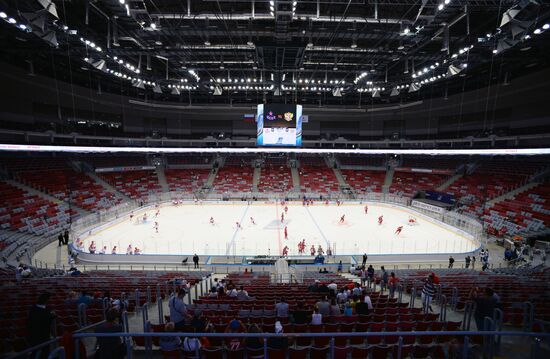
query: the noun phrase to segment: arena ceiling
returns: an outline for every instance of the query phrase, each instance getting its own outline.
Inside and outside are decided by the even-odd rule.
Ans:
[[[294,102],[319,105],[409,101],[428,96],[441,96],[483,86],[496,81],[506,81],[527,71],[549,65],[549,40],[550,3],[542,0],[300,0],[296,1],[184,0],[27,0],[0,0],[3,52],[1,60],[29,67],[29,72],[43,74],[90,88],[158,100],[221,103]]]

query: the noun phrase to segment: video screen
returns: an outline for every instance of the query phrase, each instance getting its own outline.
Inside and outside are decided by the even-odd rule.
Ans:
[[[256,119],[257,123],[257,146],[301,146],[302,138],[302,132],[301,128],[302,118],[302,105],[270,104],[260,104],[258,106]]]

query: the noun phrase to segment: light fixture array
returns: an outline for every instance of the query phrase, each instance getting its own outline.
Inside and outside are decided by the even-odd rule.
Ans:
[[[19,24],[15,18],[9,16],[9,15],[2,11],[0,11],[0,19],[22,31],[27,32],[32,32],[32,31],[31,27],[25,24],[20,23]]]

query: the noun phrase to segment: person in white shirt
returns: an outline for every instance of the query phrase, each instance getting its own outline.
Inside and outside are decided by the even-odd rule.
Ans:
[[[364,298],[364,303],[366,303],[370,312],[371,311],[373,310],[373,307],[371,299],[369,295],[367,293]]]
[[[239,290],[237,294],[237,299],[240,300],[245,300],[249,299],[248,292],[245,290],[244,290],[243,286],[240,286]]]
[[[337,301],[338,303],[342,303],[346,302],[348,297],[347,293],[343,287],[337,295]]]
[[[106,254],[107,248],[105,245],[101,250],[100,253],[101,254],[103,255]]]
[[[328,289],[332,291],[335,295],[337,292],[337,285],[333,280],[328,286],[327,284]]]
[[[238,293],[238,291],[234,288],[230,290],[228,294],[228,296],[233,297],[237,297]]]
[[[129,244],[128,248],[127,246],[127,250],[126,254],[128,255],[132,255],[133,254],[133,250],[131,244]]]
[[[312,315],[311,325],[321,325],[322,323],[322,314],[319,313],[317,308]]]

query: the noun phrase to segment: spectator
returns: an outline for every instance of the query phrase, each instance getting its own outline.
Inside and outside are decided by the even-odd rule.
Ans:
[[[360,283],[355,283],[355,286],[352,291],[352,295],[354,296],[358,296],[362,293],[362,289],[359,284]]]
[[[225,333],[246,333],[246,330],[242,322],[236,319],[233,319],[229,324],[225,331]],[[237,350],[242,348],[243,346],[244,338],[234,337],[230,337],[232,338],[228,338],[228,348],[231,350]]]
[[[293,312],[292,317],[293,315],[294,324],[306,324],[308,321],[309,313],[305,310],[303,302],[298,302],[297,305],[296,310]]]
[[[244,288],[243,286],[240,286],[239,290],[237,294],[237,299],[240,300],[248,300],[249,298],[248,293]]]
[[[362,257],[362,266],[364,267],[366,264],[368,257],[366,253],[364,253]]]
[[[318,309],[316,308],[313,313],[312,316],[311,324],[314,325],[322,325],[322,314],[320,314]]]
[[[368,279],[372,282],[370,283],[374,282],[374,275],[375,271],[372,265],[369,265],[367,269],[367,273]]]
[[[330,284],[327,287],[330,291],[332,293],[330,294],[335,296],[337,292],[337,285],[333,279]]]
[[[279,302],[275,304],[276,316],[279,318],[288,317],[289,311],[289,305],[284,298],[280,298]]]
[[[92,301],[92,297],[85,291],[82,291],[76,303],[77,304],[77,308],[80,304],[84,304],[88,306],[89,306]]]
[[[208,297],[211,298],[217,298],[218,294],[218,292],[216,288],[214,287],[213,286],[210,290]]]
[[[388,280],[389,292],[389,296],[390,298],[394,298],[395,293],[397,286],[397,282],[398,284],[399,280],[396,276],[394,272],[391,272],[390,275],[389,282]]]
[[[311,292],[318,292],[319,290],[320,284],[319,280],[315,280],[315,281],[312,285],[308,286],[308,291]]]
[[[465,268],[468,269],[470,265],[471,261],[471,259],[469,255],[465,258]]]
[[[185,353],[188,353],[192,355],[191,357],[195,357],[190,353],[196,353],[202,346],[201,339],[197,337],[185,337],[183,343],[183,349]],[[194,330],[195,334],[198,331]],[[189,356],[184,356],[187,357]]]
[[[355,264],[352,263],[349,269],[349,273],[351,274],[355,274],[356,269]]]
[[[323,297],[322,299],[317,302],[315,306],[318,311],[321,315],[328,316],[330,315],[330,304],[328,301],[327,297]]]
[[[166,352],[176,351],[180,350],[182,346],[182,342],[180,337],[168,336],[164,337],[159,337],[159,344],[161,351]],[[165,324],[164,331],[168,333],[171,333],[175,331],[175,325],[172,321]]]
[[[42,293],[38,298],[35,306],[30,309],[27,321],[27,339],[28,343],[31,347],[40,344],[49,340],[51,331],[52,323],[56,315],[46,307],[50,298],[50,293]],[[44,359],[48,357],[49,353],[49,345],[32,352],[31,358],[35,358]]]
[[[421,296],[424,312],[430,311],[433,312],[433,310],[431,306],[431,302],[435,293],[434,281],[434,277],[433,274],[430,274],[425,281],[424,285],[422,289],[422,292]]]
[[[346,288],[341,288],[339,292],[336,297],[337,302],[339,303],[343,303],[347,301],[348,296],[347,295]]]
[[[368,310],[371,311],[373,310],[373,306],[372,301],[369,295],[367,294],[365,294],[364,299],[364,303],[368,304],[367,305]]]
[[[340,260],[338,264],[337,271],[338,273],[342,273],[343,267],[342,261]]]
[[[66,229],[64,232],[63,236],[64,238],[64,244],[67,245],[68,245],[69,239],[69,231]]]
[[[330,309],[330,313],[328,313],[332,316],[338,316],[342,314],[340,307],[337,302],[336,299],[333,298],[331,301]]]
[[[475,270],[475,268],[476,258],[474,254],[472,257],[472,269]]]
[[[60,232],[57,238],[58,240],[58,246],[62,246],[64,243],[64,241],[63,234]]]
[[[368,315],[369,313],[369,309],[368,304],[364,301],[357,301],[355,304],[355,313],[358,315]]]
[[[258,349],[263,347],[263,338],[259,337],[247,337],[246,340],[246,347],[249,348],[254,349]],[[249,335],[250,334],[261,334],[262,330],[259,328],[257,324],[253,323],[254,324],[251,324],[248,330]]]
[[[183,300],[186,293],[185,289],[179,289],[178,292],[169,299],[170,321],[175,322],[175,329],[178,331],[182,331],[186,323],[186,319],[190,316],[187,313],[187,308]]]
[[[199,256],[195,253],[193,257],[194,268],[199,268]]]
[[[483,294],[479,288],[473,288],[470,296],[472,300],[476,303],[476,308],[474,314],[474,318],[476,322],[477,329],[481,331],[484,330],[484,318],[487,317],[492,318],[494,310],[497,305],[497,300],[492,289],[487,287],[483,290]]]
[[[267,343],[268,347],[275,349],[278,349],[286,351],[288,348],[288,338],[284,336],[279,336],[281,337],[273,337],[269,338]],[[278,334],[283,334],[283,327],[280,321],[276,321],[275,326],[275,333]]]
[[[361,286],[363,286],[366,284],[367,278],[368,273],[367,272],[364,268],[360,270]]]
[[[381,278],[382,284],[381,282],[381,287],[386,288],[387,288],[388,284],[388,275],[387,271],[386,271],[384,266],[381,266]]]
[[[448,268],[453,268],[454,261],[455,261],[453,257],[451,255],[449,258],[449,263]]]
[[[344,316],[353,316],[353,309],[350,302],[349,301],[345,303],[344,308]]]
[[[126,357],[126,348],[120,337],[98,337],[97,340],[98,350],[96,354],[96,358],[101,359],[118,359]],[[119,317],[119,312],[115,309],[110,309],[106,314],[106,322],[95,329],[95,333],[119,333],[124,331],[123,327],[117,321]]]
[[[199,333],[203,332],[207,325],[205,321],[202,319],[201,314],[202,311],[199,309],[195,309],[194,314],[193,312],[193,317],[190,324],[194,329],[194,331]]]

